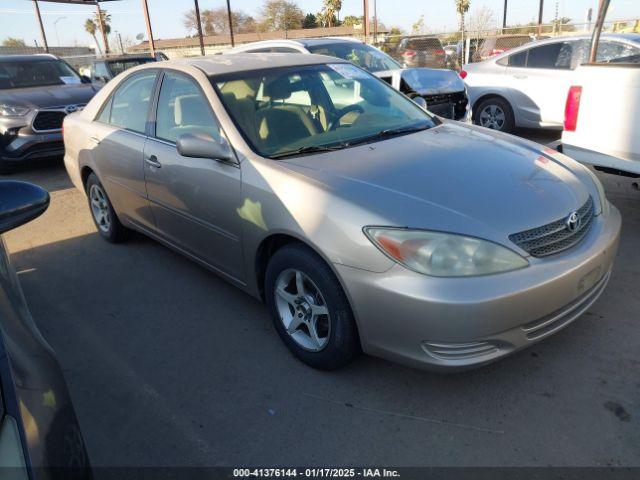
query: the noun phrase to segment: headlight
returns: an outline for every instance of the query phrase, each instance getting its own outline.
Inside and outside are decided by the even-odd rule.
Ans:
[[[0,116],[24,116],[29,112],[29,108],[21,106],[2,104],[0,104]]]
[[[528,261],[513,251],[492,242],[460,235],[439,232],[383,227],[365,227],[364,231],[368,238],[391,259],[412,270],[427,275],[441,277],[454,277],[487,275],[519,269],[528,266]]]

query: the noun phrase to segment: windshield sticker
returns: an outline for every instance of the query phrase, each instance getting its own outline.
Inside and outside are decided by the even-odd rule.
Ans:
[[[345,78],[353,80],[360,79],[365,79],[369,76],[366,72],[352,65],[348,64],[329,64],[328,66],[336,72]]]
[[[75,76],[61,76],[59,77],[62,82],[66,84],[80,84],[81,82],[80,78],[79,78]]]

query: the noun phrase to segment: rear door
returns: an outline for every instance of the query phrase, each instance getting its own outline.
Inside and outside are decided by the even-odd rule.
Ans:
[[[566,98],[575,66],[574,48],[578,44],[574,39],[560,42],[549,43],[531,48],[517,54],[514,60],[508,63],[506,73],[513,87],[513,107],[519,111],[515,115],[527,123],[522,126],[553,126],[562,127]]]
[[[149,140],[146,144],[144,154],[144,173],[147,191],[159,234],[168,242],[188,254],[194,256],[221,271],[239,280],[243,279],[241,243],[241,221],[237,211],[241,203],[241,171],[238,163],[211,159],[182,157],[177,151],[176,143],[182,134],[206,133],[222,143],[226,140],[207,99],[195,79],[181,72],[166,70],[162,79]]]
[[[97,170],[98,176],[118,215],[125,219],[149,229],[155,227],[146,196],[143,166],[143,154],[146,138],[147,121],[158,73],[156,69],[141,71],[130,76],[121,83],[112,94],[91,126],[91,140],[94,146],[91,152]]]

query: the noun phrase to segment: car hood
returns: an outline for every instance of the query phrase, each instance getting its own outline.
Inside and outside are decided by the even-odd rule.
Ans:
[[[0,103],[23,106],[31,108],[47,108],[88,103],[98,90],[92,84],[75,84],[73,85],[56,85],[44,87],[34,87],[15,89],[0,90]]]
[[[589,189],[570,169],[532,144],[476,127],[469,127],[453,122],[447,122],[429,130],[330,153],[293,158],[282,161],[290,168],[326,185],[333,195],[347,197],[347,201],[357,204],[371,214],[361,221],[388,225],[449,231],[479,236],[504,243],[510,234],[541,226],[566,217],[585,203],[590,195]]]
[[[401,77],[412,90],[421,95],[433,95],[445,93],[465,91],[465,85],[458,73],[451,70],[423,68],[408,68],[401,71]]]
[[[397,73],[409,88],[409,90],[423,96],[430,95],[436,95],[455,92],[460,92],[465,90],[465,86],[464,82],[457,73],[451,70],[426,68],[406,68],[402,69],[380,71],[373,73],[379,77],[389,77]]]

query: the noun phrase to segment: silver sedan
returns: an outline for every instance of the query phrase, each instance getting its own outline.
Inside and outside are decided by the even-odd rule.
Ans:
[[[64,128],[66,169],[77,188],[84,192],[99,234],[110,242],[123,241],[133,229],[157,240],[214,271],[267,304],[279,336],[296,357],[315,368],[332,369],[345,365],[361,351],[421,367],[449,370],[488,363],[551,335],[580,316],[601,294],[609,278],[618,243],[621,217],[606,199],[601,184],[587,168],[554,151],[508,135],[435,117],[383,82],[350,63],[329,57],[291,54],[237,55],[155,63],[128,70],[106,85],[82,112],[66,117]]]

